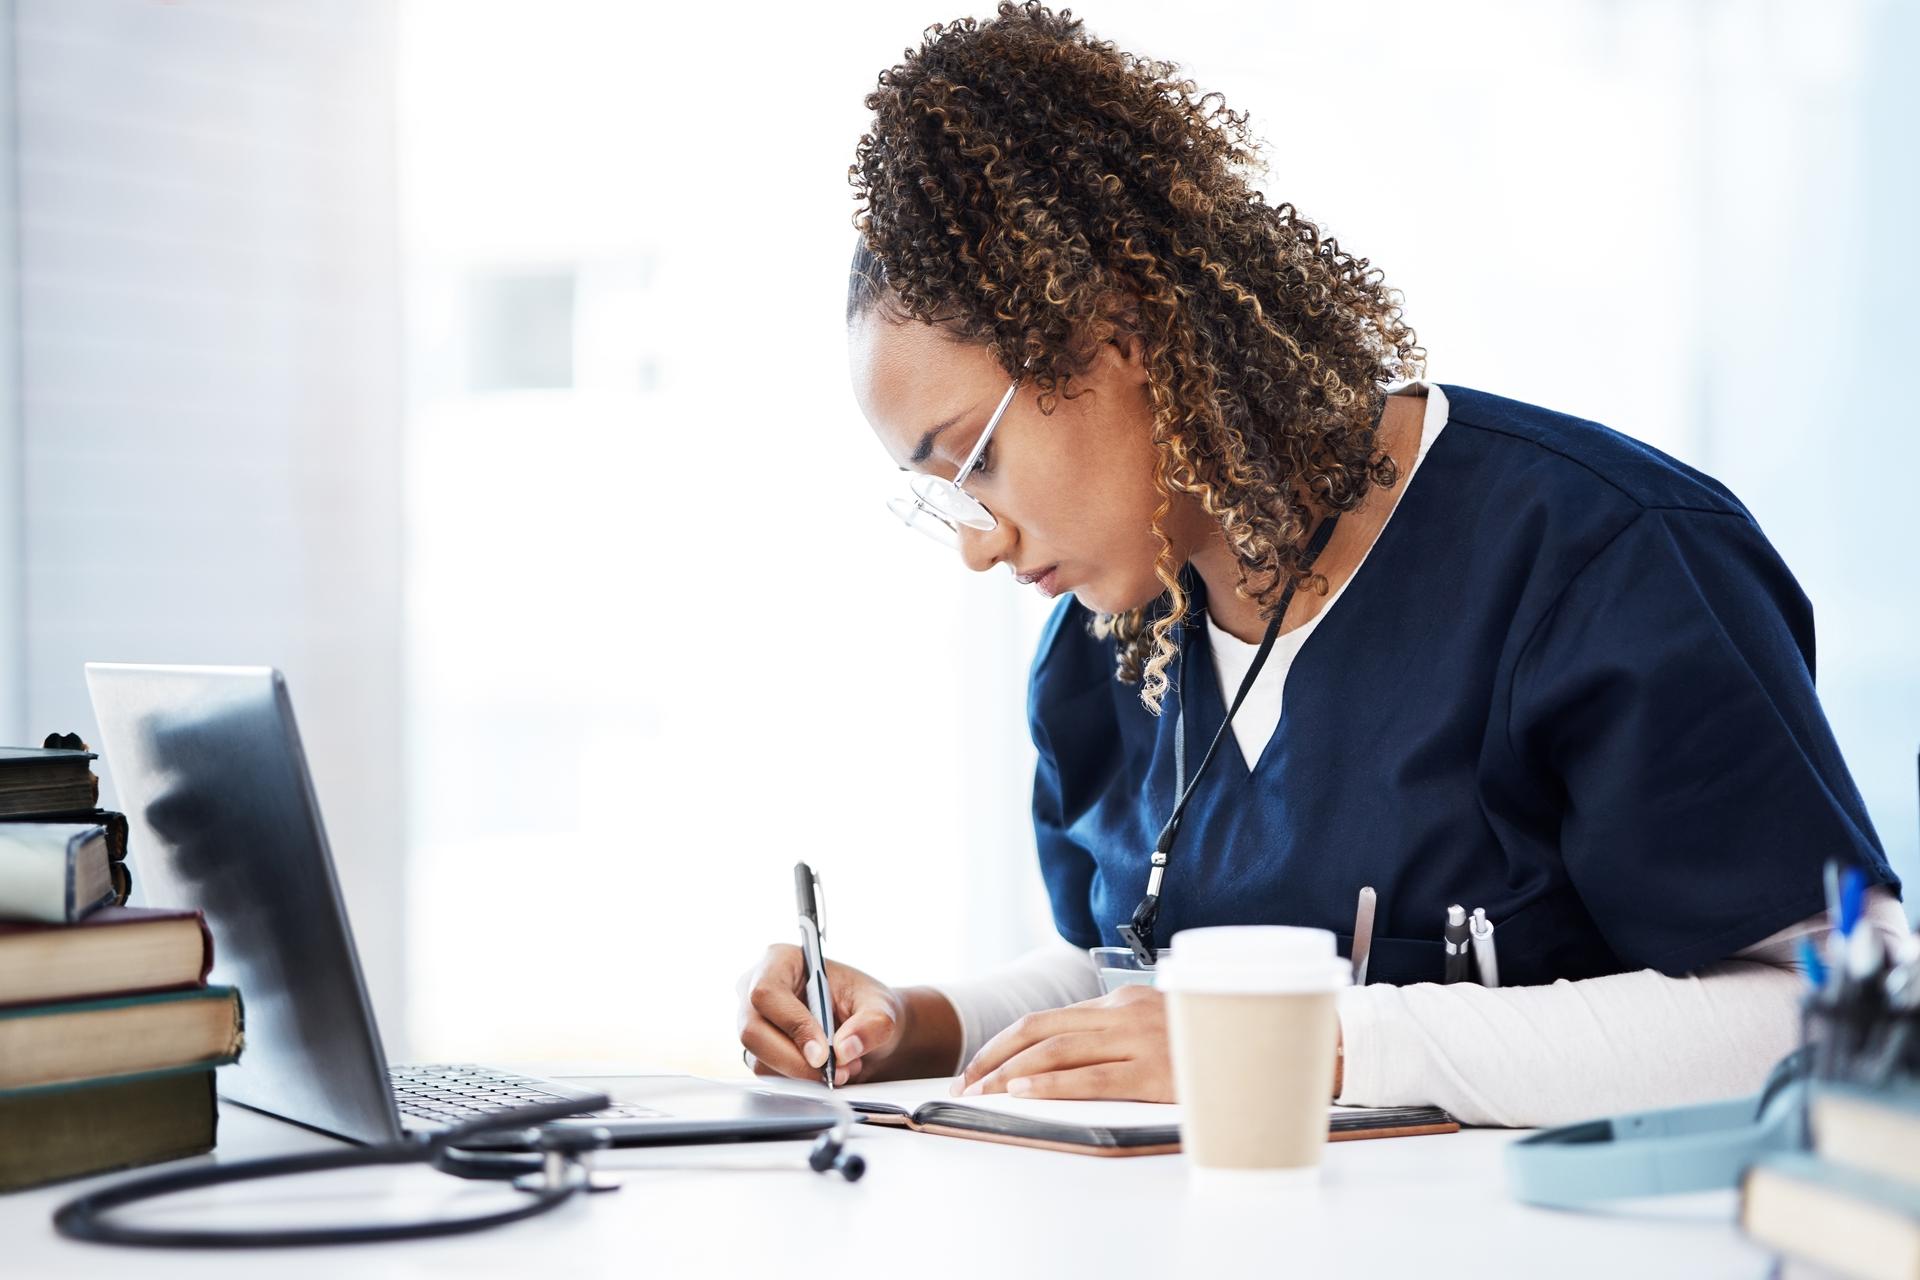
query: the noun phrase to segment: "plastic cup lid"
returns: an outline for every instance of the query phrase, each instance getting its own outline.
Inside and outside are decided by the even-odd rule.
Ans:
[[[1174,935],[1170,949],[1157,966],[1157,985],[1160,990],[1229,994],[1305,994],[1337,990],[1351,983],[1351,964],[1338,956],[1335,935],[1324,929],[1261,925],[1257,926],[1222,926],[1184,930]]]

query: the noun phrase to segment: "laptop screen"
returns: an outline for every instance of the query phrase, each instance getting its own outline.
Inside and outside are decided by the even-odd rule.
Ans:
[[[275,668],[170,666],[90,663],[85,669],[105,755],[127,815],[135,904],[200,910],[215,941],[211,981],[238,987],[245,1011],[245,1044],[240,1063],[219,1070],[221,1095],[277,1116],[361,1142],[387,1141],[401,1134],[383,1054],[284,679]]]

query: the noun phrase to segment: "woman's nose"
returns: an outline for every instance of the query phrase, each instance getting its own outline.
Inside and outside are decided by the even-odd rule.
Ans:
[[[1009,522],[1003,519],[996,519],[995,529],[983,531],[962,524],[959,529],[959,548],[963,561],[971,571],[986,572],[1006,557],[1017,538]]]

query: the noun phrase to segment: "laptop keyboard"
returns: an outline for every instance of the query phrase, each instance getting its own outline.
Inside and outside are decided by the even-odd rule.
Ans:
[[[404,1116],[434,1124],[453,1125],[481,1116],[538,1104],[567,1100],[567,1095],[553,1092],[547,1082],[535,1078],[469,1065],[390,1067],[389,1074],[398,1110]],[[620,1120],[658,1117],[665,1114],[643,1106],[620,1104],[599,1111],[579,1113],[600,1120]]]

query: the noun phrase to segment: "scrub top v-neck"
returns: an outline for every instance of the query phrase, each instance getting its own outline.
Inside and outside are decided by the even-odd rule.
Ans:
[[[1370,546],[1353,569],[1310,619],[1279,635],[1259,678],[1253,684],[1231,726],[1239,750],[1242,767],[1251,769],[1264,751],[1283,710],[1285,683],[1293,660],[1353,580],[1364,568]],[[1427,454],[1445,424],[1449,407],[1443,390],[1421,379],[1388,386],[1388,394],[1398,394],[1418,386],[1424,399],[1420,435],[1395,497],[1399,498],[1414,481]],[[1260,644],[1244,642],[1219,628],[1210,611],[1205,611],[1205,632],[1218,688],[1235,690],[1252,665]],[[1383,529],[1393,515],[1390,509]]]
[[[1208,924],[1287,923],[1330,929],[1347,948],[1358,888],[1371,884],[1380,896],[1369,979],[1403,984],[1442,978],[1441,925],[1449,903],[1485,908],[1497,925],[1503,982],[1527,984],[1647,968],[1682,974],[1719,959],[1821,909],[1823,863],[1834,856],[1899,890],[1814,694],[1812,609],[1748,512],[1718,482],[1600,424],[1444,383],[1448,420],[1357,572],[1292,661],[1281,719],[1256,761],[1213,770],[1193,798],[1160,901],[1159,937]],[[1114,644],[1090,633],[1090,612],[1069,597],[1054,611],[1033,664],[1028,715],[1039,756],[1032,804],[1042,870],[1060,934],[1080,946],[1115,945],[1144,884],[1152,842],[1173,801],[1172,714],[1152,716],[1114,675]],[[1211,659],[1185,663],[1184,704],[1192,741],[1209,741],[1224,717],[1225,700]],[[1180,643],[1206,648],[1203,583],[1187,571],[1195,602]]]

